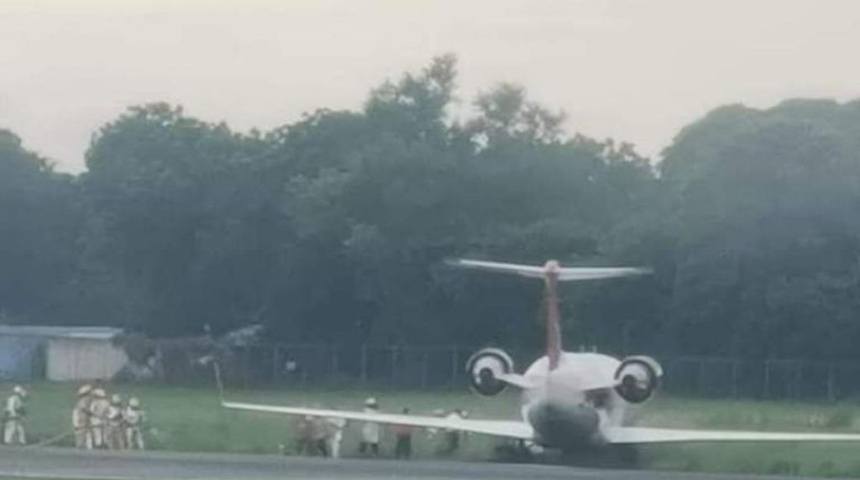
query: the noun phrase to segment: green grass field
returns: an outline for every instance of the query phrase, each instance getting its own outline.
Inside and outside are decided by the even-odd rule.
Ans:
[[[220,408],[213,389],[130,385],[119,385],[112,389],[126,398],[133,394],[140,398],[149,416],[147,441],[152,448],[183,451],[277,454],[279,445],[292,446],[290,419],[278,415],[231,411]],[[641,449],[642,467],[669,470],[745,473],[767,473],[821,476],[860,476],[860,444],[761,444],[740,443],[648,446]],[[650,426],[803,431],[860,432],[860,404],[839,404],[686,399],[659,397],[636,411],[637,424]],[[408,406],[414,414],[428,414],[438,408],[465,408],[475,418],[516,418],[518,398],[513,392],[488,399],[463,391],[415,392],[357,389],[308,389],[302,390],[235,391],[227,394],[231,399],[257,402],[357,409],[367,395],[377,396],[383,411],[397,412]],[[76,385],[42,383],[30,386],[28,430],[31,443],[47,440],[70,430],[70,419]],[[497,440],[470,434],[457,458],[472,460],[490,460]],[[435,457],[436,445],[419,431],[415,438],[416,456]],[[347,429],[343,447],[345,456],[355,455],[359,428],[352,424]],[[390,456],[393,449],[393,437],[387,434],[383,439],[383,451]],[[813,414],[820,419],[822,426],[812,428],[809,424]],[[71,438],[64,438],[57,445],[71,445]],[[12,386],[2,384],[2,392],[8,392]]]

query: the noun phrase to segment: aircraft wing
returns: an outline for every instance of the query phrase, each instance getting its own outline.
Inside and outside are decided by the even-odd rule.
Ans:
[[[608,427],[603,430],[604,439],[611,444],[638,444],[692,442],[795,442],[860,442],[860,434],[819,433],[744,431],[693,430],[637,427]]]
[[[271,413],[287,415],[335,418],[357,421],[396,425],[409,425],[415,427],[455,430],[508,438],[529,440],[533,438],[533,428],[524,422],[517,421],[447,418],[428,416],[376,413],[284,406],[232,402],[222,401],[222,406],[229,409]]]
[[[586,280],[640,275],[651,273],[651,269],[634,267],[608,268],[573,267],[563,267],[559,270],[559,281],[565,281]],[[533,278],[543,278],[546,274],[545,267],[496,262],[460,259],[447,260],[447,264],[452,266],[504,273],[511,273]]]

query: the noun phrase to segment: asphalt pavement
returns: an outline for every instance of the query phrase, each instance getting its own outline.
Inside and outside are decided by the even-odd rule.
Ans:
[[[731,480],[750,477],[739,476],[623,470],[586,469],[560,466],[462,462],[458,461],[398,461],[386,459],[336,459],[250,455],[181,453],[167,452],[89,452],[66,448],[17,447],[0,447],[0,477],[10,476],[61,479],[69,478],[100,479],[151,479],[168,480],[205,479],[209,480],[228,479],[254,480],[285,479],[329,480],[334,479],[435,479],[518,479],[539,480],[544,479],[615,480]]]

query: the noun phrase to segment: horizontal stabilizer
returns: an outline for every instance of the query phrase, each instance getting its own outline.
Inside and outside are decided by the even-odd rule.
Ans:
[[[584,267],[557,267],[558,279],[562,281],[571,281],[601,279],[634,276],[652,273],[652,269],[635,267],[600,268]],[[510,273],[533,278],[544,278],[548,272],[548,266],[535,266],[462,259],[452,259],[445,262],[451,266],[503,273]]]

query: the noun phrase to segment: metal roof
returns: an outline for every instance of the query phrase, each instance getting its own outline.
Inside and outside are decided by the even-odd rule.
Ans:
[[[109,340],[122,332],[122,329],[110,327],[76,326],[50,326],[0,325],[0,336],[38,337],[55,338],[69,338],[99,340]]]

